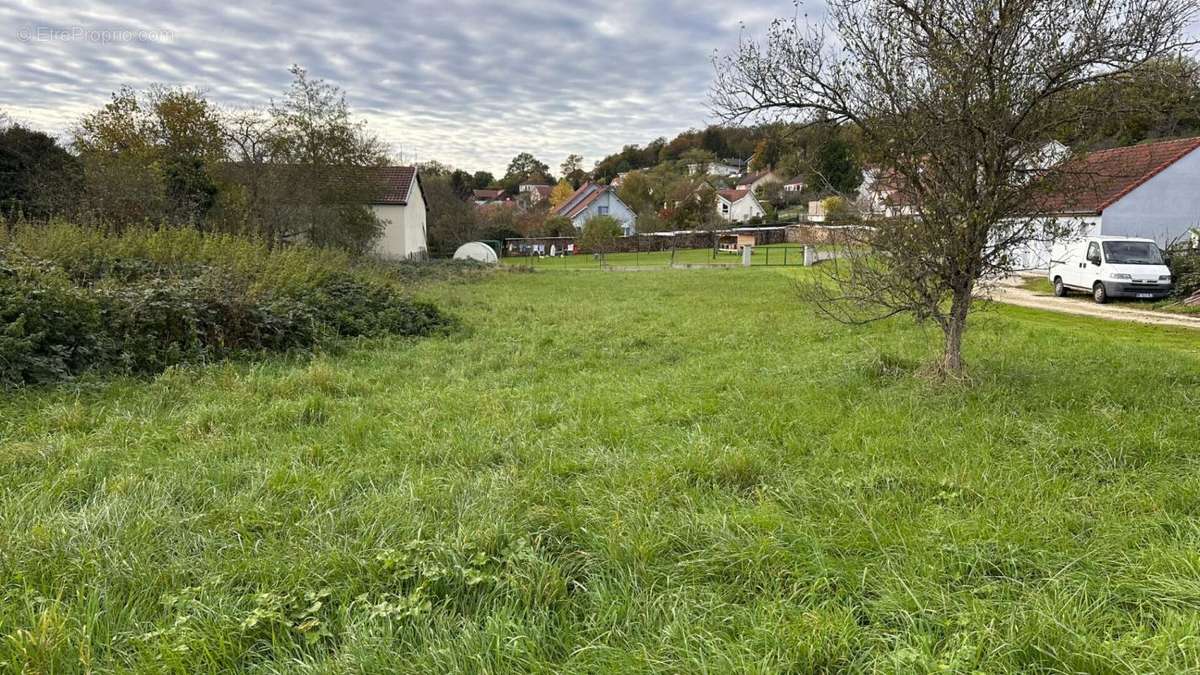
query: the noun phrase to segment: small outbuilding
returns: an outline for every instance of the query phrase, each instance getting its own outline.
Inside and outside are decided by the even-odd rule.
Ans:
[[[723,252],[736,253],[740,252],[744,247],[753,247],[756,243],[756,235],[748,233],[732,233],[720,235],[718,242],[719,250]]]

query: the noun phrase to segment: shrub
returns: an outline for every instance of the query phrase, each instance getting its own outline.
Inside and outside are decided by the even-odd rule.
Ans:
[[[349,275],[343,274],[325,280],[320,286],[304,296],[303,300],[313,311],[318,321],[329,328],[337,335],[351,337],[391,334],[410,335],[427,335],[447,326],[447,321],[433,305],[400,299],[392,288],[381,284],[359,280]]]
[[[9,385],[55,381],[77,373],[102,356],[103,349],[97,338],[103,326],[99,303],[60,281],[40,275],[25,275],[0,261],[0,384]]]
[[[621,223],[611,216],[602,215],[591,218],[584,225],[580,239],[580,244],[584,251],[591,252],[601,252],[609,250],[617,238],[621,236],[622,230]]]
[[[311,307],[295,301],[261,301],[249,297],[230,280],[219,276],[208,276],[190,279],[148,279],[139,283],[99,292],[110,354],[109,362],[121,370],[136,373],[154,373],[176,364],[220,359],[241,353],[281,351],[308,347],[316,343],[320,325]]]
[[[236,356],[312,348],[327,339],[341,336],[428,335],[447,328],[452,322],[434,306],[407,298],[398,283],[425,273],[382,263],[358,265],[343,255],[302,246],[272,251],[256,242],[227,236],[206,237],[192,230],[130,231],[114,237],[62,223],[43,228],[16,228],[0,245],[0,385],[53,382],[94,370],[150,375],[177,364],[206,362]],[[444,264],[432,277],[445,278],[465,266]]]
[[[1168,261],[1175,287],[1174,292],[1175,296],[1186,299],[1200,292],[1200,251],[1187,248],[1178,248],[1169,252]]]

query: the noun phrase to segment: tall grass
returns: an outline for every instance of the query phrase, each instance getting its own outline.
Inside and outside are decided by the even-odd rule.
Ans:
[[[1195,442],[1199,435],[1200,351],[1194,334],[999,307],[976,318],[968,345],[972,385],[938,385],[912,375],[936,348],[936,336],[899,320],[861,329],[830,325],[792,300],[790,274],[752,270],[623,274],[546,273],[496,276],[481,284],[430,286],[427,295],[463,318],[470,330],[420,341],[380,339],[338,355],[172,369],[152,381],[117,380],[99,389],[22,392],[0,401],[0,623],[2,668],[42,672],[1182,672],[1200,670],[1200,482]]]
[[[197,264],[217,266],[239,277],[252,280],[252,290],[258,293],[314,287],[330,277],[354,267],[354,260],[343,251],[305,246],[294,246],[271,249],[262,241],[232,235],[203,233],[191,228],[129,228],[118,234],[106,233],[100,230],[63,222],[54,222],[48,225],[18,225],[6,230],[1,242],[11,244],[27,254],[55,261],[67,267],[92,268],[114,260],[146,260],[169,268]]]

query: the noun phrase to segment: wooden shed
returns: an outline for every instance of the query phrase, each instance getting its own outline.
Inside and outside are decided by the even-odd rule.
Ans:
[[[719,250],[723,252],[736,253],[740,252],[744,247],[756,245],[756,236],[752,233],[733,233],[721,235],[718,241]]]

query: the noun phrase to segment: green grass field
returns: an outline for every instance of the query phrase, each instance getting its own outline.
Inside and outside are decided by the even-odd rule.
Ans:
[[[500,274],[479,283],[438,285],[424,292],[463,319],[463,331],[443,338],[359,342],[336,354],[168,371],[154,380],[93,381],[67,388],[8,393],[0,404],[0,598],[0,669],[10,672],[844,672],[1176,672],[1200,670],[1200,349],[1195,334],[996,306],[974,318],[968,339],[971,386],[936,384],[916,374],[933,353],[938,335],[901,319],[855,329],[821,321],[793,295],[794,271],[758,270]]]

